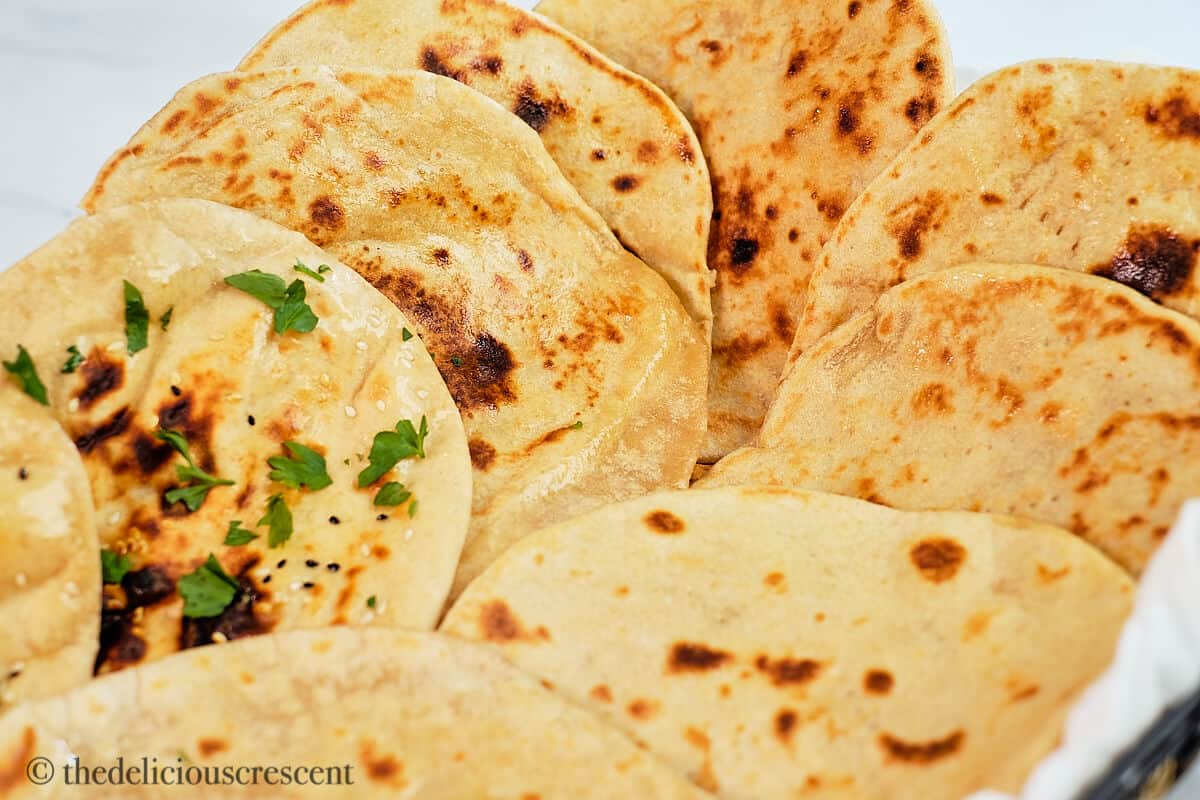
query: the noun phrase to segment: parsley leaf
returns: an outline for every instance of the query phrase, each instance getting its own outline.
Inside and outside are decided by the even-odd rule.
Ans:
[[[107,549],[102,549],[100,553],[103,583],[108,584],[119,584],[124,576],[132,567],[132,563],[128,556],[116,553]]]
[[[374,506],[398,506],[406,502],[412,497],[412,493],[406,489],[402,483],[393,481],[386,484],[379,490],[374,500]]]
[[[302,273],[318,281],[323,283],[325,279],[322,274],[311,269],[298,260],[294,266],[294,270]],[[328,267],[324,267],[325,271],[329,271]]]
[[[166,331],[171,323],[173,316],[174,308],[173,304],[159,319],[159,323],[163,331]]]
[[[324,489],[332,484],[332,480],[328,474],[324,457],[310,448],[298,443],[285,441],[285,447],[292,453],[292,458],[281,456],[274,456],[268,459],[268,463],[273,469],[269,474],[269,478],[292,488],[300,488],[304,486],[313,491]]]
[[[133,355],[148,347],[148,335],[149,313],[146,307],[141,292],[130,281],[124,280],[125,326],[128,354]]]
[[[418,501],[416,498],[413,498],[409,505],[408,510],[408,517],[411,519],[415,517],[417,511]]]
[[[186,440],[182,434],[172,430],[160,430],[155,432],[156,438],[167,443],[186,459],[187,466],[177,465],[176,470],[178,480],[188,485],[169,490],[165,496],[167,501],[172,504],[182,501],[189,510],[193,512],[199,509],[212,489],[221,486],[233,486],[235,481],[222,479],[211,475],[196,465],[192,457]]]
[[[457,367],[461,367],[465,364],[462,358],[457,356],[453,356],[450,360],[453,366]]]
[[[178,590],[184,601],[183,615],[189,618],[210,618],[220,615],[234,599],[240,587],[237,581],[226,573],[214,555],[210,553],[206,562],[195,570],[179,579]]]
[[[268,543],[270,548],[276,548],[286,543],[291,537],[293,533],[293,517],[282,495],[276,494],[269,499],[266,515],[255,524],[260,526],[265,524],[269,526],[269,532]]]
[[[224,542],[228,546],[239,546],[244,545],[255,539],[260,537],[256,534],[242,527],[240,520],[235,520],[230,523]]]
[[[302,280],[297,279],[288,285],[278,276],[256,270],[225,277],[225,283],[258,299],[274,311],[274,330],[278,335],[293,330],[302,333],[310,332],[317,326],[318,318],[306,302],[306,289]]]
[[[569,427],[574,430],[582,430],[584,426],[583,420],[578,420]]]
[[[360,472],[358,479],[358,488],[364,488],[376,482],[402,460],[414,457],[425,458],[424,441],[428,434],[427,418],[423,415],[419,431],[409,419],[398,422],[394,431],[384,431],[376,434],[369,457],[369,466]]]
[[[64,374],[69,374],[74,373],[83,362],[85,360],[77,346],[72,345],[67,348],[69,356],[67,360],[63,365],[60,371]]]
[[[49,405],[46,388],[38,376],[33,362],[29,354],[22,345],[18,345],[18,355],[14,362],[1,361],[5,370],[15,376],[23,391],[32,398],[43,405]]]
[[[309,333],[318,325],[318,318],[306,302],[306,287],[302,280],[296,279],[287,288],[283,305],[275,313],[274,327],[277,334],[283,334],[290,330],[294,330],[300,333]]]
[[[413,338],[413,333],[406,327],[402,329],[402,341],[407,342]]]
[[[377,604],[377,599],[375,595],[371,595],[371,596],[367,598],[366,604],[368,608],[375,609]]]

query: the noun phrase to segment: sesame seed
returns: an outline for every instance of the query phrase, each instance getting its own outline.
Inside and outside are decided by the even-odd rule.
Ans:
[[[25,662],[21,661],[12,663],[8,677],[11,679],[19,676],[25,670]]]
[[[330,562],[332,563],[327,564],[327,570],[334,573],[338,572],[340,568],[340,564],[334,562]]]
[[[80,402],[77,397],[71,399],[68,403],[67,409],[71,413],[77,413],[80,407]]]
[[[6,705],[14,703],[16,698],[15,693],[11,690],[6,689],[0,696],[0,701]]]
[[[345,408],[345,413],[347,417],[351,418],[355,418],[357,415],[357,410],[353,406],[347,405]]]
[[[287,560],[285,559],[281,559],[277,564],[277,568],[281,569],[286,566]]]
[[[364,557],[369,557],[371,553],[371,549],[369,545],[363,544],[361,547],[361,555]]]
[[[422,389],[417,391],[417,397],[423,400],[428,398],[429,394],[427,390]]]
[[[336,516],[329,516],[329,522],[334,525],[340,524],[340,519]]]
[[[176,397],[182,396],[182,390],[176,385],[172,385],[170,388],[171,393]]]
[[[26,585],[27,581],[27,575],[23,572],[18,572],[14,578],[15,582],[18,587],[22,587]]]
[[[226,401],[233,403],[239,402],[243,400],[243,395],[239,393],[231,393],[226,396]]]
[[[375,405],[378,410],[382,412],[386,410],[386,403],[382,400],[377,400]]]
[[[65,584],[64,589],[65,593],[73,597],[78,596],[80,592],[78,584],[73,581],[69,581]]]
[[[172,384],[177,385],[182,382],[182,377],[180,373],[176,371],[177,372],[173,372],[170,378]]]
[[[308,559],[305,563],[308,568],[314,568],[319,566],[319,561],[312,559]]]
[[[407,529],[404,535],[404,539],[407,541],[411,540],[414,534],[413,529],[409,528],[411,529]]]
[[[300,581],[294,581],[289,585],[289,589],[293,591],[299,590],[302,585]]]
[[[388,515],[386,514],[380,514],[376,517],[378,521],[384,521],[388,519]]]
[[[21,467],[18,471],[19,480],[24,481],[29,478],[29,472],[25,467]]]
[[[228,642],[228,637],[224,634],[219,631],[215,631],[211,637],[213,642],[219,644]]]
[[[121,521],[122,517],[122,511],[114,511],[108,518],[108,524],[111,526],[115,526]]]
[[[303,584],[303,588],[306,589],[310,589],[314,588],[315,584],[316,583],[310,582],[304,582]]]
[[[118,352],[126,347],[126,343],[122,341],[116,341],[108,345],[105,349],[109,352]]]
[[[356,344],[357,349],[360,351],[366,351],[368,348],[368,344],[364,341],[358,341]]]
[[[251,426],[255,426],[256,424],[256,420],[254,416],[253,415],[249,415],[247,419],[249,425]]]
[[[270,583],[272,576],[269,574],[267,575],[261,579],[261,581],[264,585],[268,583]]]

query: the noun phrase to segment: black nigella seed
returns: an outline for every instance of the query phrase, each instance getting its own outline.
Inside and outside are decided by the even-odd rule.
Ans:
[[[336,516],[329,516],[329,522],[334,525],[340,524],[340,519]]]
[[[249,415],[247,419],[248,423],[251,427],[256,425],[256,421],[254,416],[253,415]]]
[[[303,584],[303,588],[308,589],[312,589],[316,585],[312,582],[306,582],[304,583]]]
[[[308,559],[305,563],[308,568],[314,568],[319,566],[319,561],[312,559]]]
[[[384,514],[380,514],[376,517],[378,521],[384,521],[388,519],[388,515]]]
[[[181,389],[177,386],[171,385],[171,391],[174,396],[178,397],[182,395]]]
[[[337,572],[340,568],[340,563],[332,562],[327,565],[327,569],[331,572]]]
[[[262,584],[266,584],[270,582],[272,576],[269,574],[262,579]]]
[[[277,564],[277,568],[282,568],[286,566],[287,560],[285,559],[281,559]]]
[[[24,481],[28,479],[29,473],[27,469],[23,467],[21,467],[18,472],[18,476],[20,480]]]

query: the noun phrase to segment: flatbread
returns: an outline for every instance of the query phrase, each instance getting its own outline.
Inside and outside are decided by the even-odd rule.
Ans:
[[[730,455],[703,481],[707,485],[778,483],[851,495],[906,509],[960,509],[1013,514],[1065,527],[1099,547],[1132,572],[1140,574],[1185,501],[1200,491],[1200,325],[1117,283],[1082,273],[1030,266],[973,265],[927,274],[893,289],[802,356],[785,380],[760,437],[759,447]]]
[[[0,712],[17,703],[56,694],[90,679],[97,648],[100,613],[100,566],[94,512],[87,478],[79,456],[68,437],[45,409],[23,394],[5,372],[0,372],[0,547],[5,555],[0,561],[0,615],[6,622],[0,629]],[[3,361],[12,362],[7,352]]]
[[[446,633],[493,642],[513,662],[646,743],[652,752],[725,798],[911,798],[956,800],[985,786],[1011,790],[1051,747],[1072,699],[1108,663],[1131,604],[1133,583],[1101,554],[1062,530],[1009,518],[960,513],[903,513],[845,498],[779,489],[746,487],[658,494],[605,509],[531,536],[509,551],[462,595],[442,625]]]
[[[810,272],[843,212],[866,186],[952,96],[953,78],[947,38],[933,7],[923,0],[852,2],[845,0],[775,0],[748,4],[737,0],[675,0],[647,3],[636,0],[544,0],[537,8],[627,66],[662,86],[696,127],[712,173],[716,209],[707,262],[718,273],[714,295],[713,367],[710,379],[709,435],[701,456],[709,463],[750,440],[760,425],[777,386],[801,313]]]
[[[709,293],[714,280],[705,258],[712,208],[709,175],[697,138],[683,115],[656,86],[620,66],[544,18],[495,0],[318,0],[303,7],[258,43],[237,68],[248,71],[284,66],[325,64],[388,70],[422,69],[457,80],[492,98],[535,130],[560,169],[589,205],[596,209],[625,245],[666,279],[708,338],[713,318]]]
[[[708,352],[701,333],[660,277],[625,251],[559,172],[532,130],[482,95],[446,78],[417,71],[396,74],[301,67],[207,77],[186,87],[109,162],[83,204],[89,210],[156,196],[196,196],[244,207],[304,234],[364,276],[407,313],[413,328],[433,354],[465,420],[475,472],[474,515],[456,591],[513,541],[533,530],[616,499],[687,484],[703,432]]]
[[[1200,313],[1196,255],[1200,247],[1200,73],[1173,68],[1071,61],[1038,61],[1011,67],[984,78],[967,90],[872,184],[844,218],[815,271],[792,359],[901,280],[966,262],[1032,263],[1100,274],[1125,283],[1169,307],[1195,317]]]
[[[481,647],[447,637],[391,630],[341,628],[280,634],[179,654],[160,662],[103,678],[60,698],[25,706],[0,720],[0,791],[7,797],[78,797],[79,786],[64,786],[62,769],[73,754],[87,767],[112,766],[122,757],[127,771],[143,764],[218,777],[214,785],[173,785],[169,794],[188,798],[239,797],[410,798],[417,800],[487,797],[506,800],[635,797],[698,800],[706,796],[612,728],[570,704]],[[91,786],[87,797],[160,797],[162,786]],[[25,764],[35,757],[48,758],[58,777],[41,791],[25,782]],[[257,785],[233,785],[238,776],[249,780],[253,766],[276,767],[273,786],[261,769]],[[328,785],[296,785],[319,778]]]
[[[400,341],[406,318],[362,279],[299,236],[245,212],[198,200],[176,200],[126,207],[76,221],[64,233],[0,276],[0,292],[7,304],[0,318],[0,346],[6,354],[24,345],[46,386],[52,411],[82,454],[96,504],[100,545],[131,558],[133,571],[106,601],[100,671],[146,662],[188,646],[264,632],[345,622],[432,628],[446,598],[469,520],[470,468],[465,435],[453,401],[419,340]],[[224,283],[223,278],[253,269],[306,284],[307,302],[320,320],[312,333],[274,333],[272,310],[263,302]],[[216,617],[185,619],[177,582],[205,562],[211,552],[240,587],[234,600]],[[372,487],[356,488],[376,434],[409,419],[416,427],[424,416],[429,426],[424,458],[406,458]],[[288,456],[287,440],[322,452],[332,484],[318,491],[290,487],[269,478],[268,458]],[[165,493],[193,482],[176,474],[186,461],[153,435],[164,428],[182,434],[198,467],[235,485],[214,487],[194,512]],[[149,318],[148,348],[129,355],[123,280],[140,290]],[[271,548],[265,517],[275,494],[290,508],[295,532],[280,546]],[[420,505],[382,508],[372,504],[383,481],[402,481]],[[259,537],[239,547],[222,545],[233,520]],[[60,372],[72,345],[87,359],[70,375]],[[320,283],[293,270],[298,259],[314,271],[329,266]],[[173,308],[166,331],[158,320]]]

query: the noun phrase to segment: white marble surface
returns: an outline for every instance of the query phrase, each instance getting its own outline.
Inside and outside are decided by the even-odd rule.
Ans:
[[[55,234],[76,212],[75,205],[103,162],[182,85],[200,75],[231,68],[259,37],[300,4],[295,0],[0,0],[0,105],[4,118],[0,131],[0,270]],[[1200,0],[1006,0],[939,0],[963,80],[1005,64],[1033,57],[1064,56],[1140,60],[1200,67],[1200,52],[1194,35],[1200,28]]]

